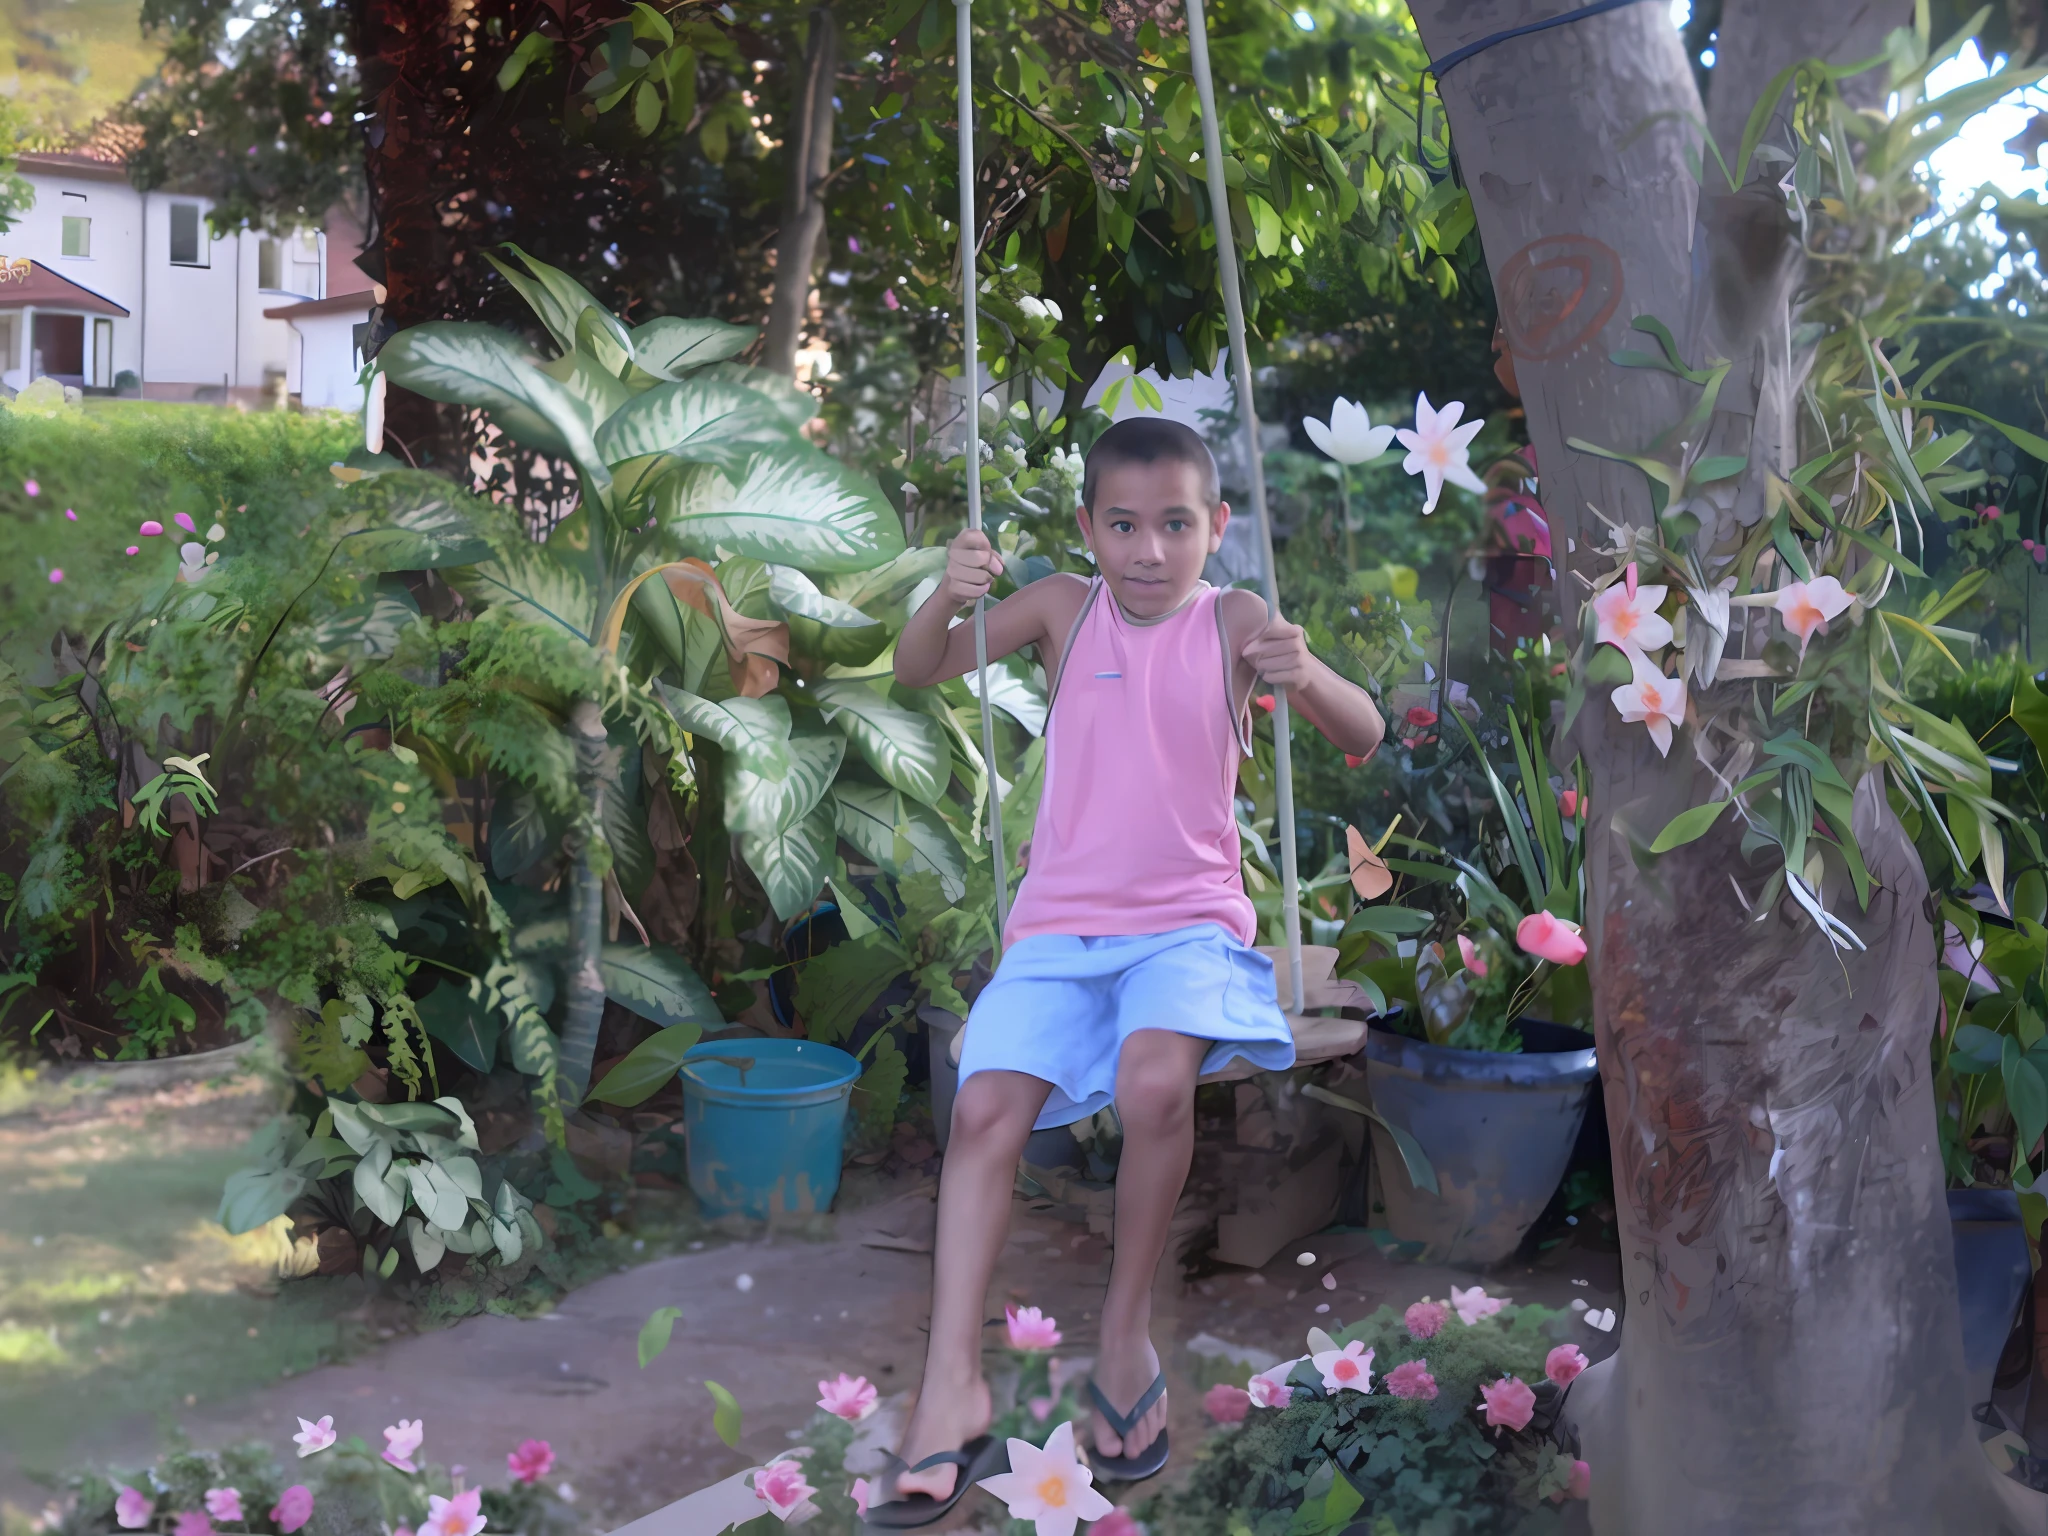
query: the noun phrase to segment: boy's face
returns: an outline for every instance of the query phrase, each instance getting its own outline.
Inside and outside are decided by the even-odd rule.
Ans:
[[[1206,506],[1204,476],[1194,465],[1165,461],[1121,464],[1105,470],[1097,479],[1095,509],[1080,508],[1079,525],[1108,587],[1127,612],[1142,618],[1160,617],[1177,609],[1195,589],[1208,556],[1219,548],[1229,517],[1228,505]]]

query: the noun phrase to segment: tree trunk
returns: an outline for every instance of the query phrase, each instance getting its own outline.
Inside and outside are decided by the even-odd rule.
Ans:
[[[1937,996],[1924,876],[1872,773],[1857,788],[1855,829],[1881,890],[1850,921],[1869,949],[1838,956],[1791,901],[1759,923],[1748,920],[1758,881],[1729,827],[1654,861],[1633,856],[1679,810],[1709,798],[1714,782],[1695,766],[1692,729],[1681,731],[1667,760],[1593,688],[1574,728],[1590,777],[1587,920],[1598,1042],[1612,1139],[1627,1311],[1618,1355],[1575,1383],[1568,1411],[1593,1470],[1593,1525],[1602,1536],[1717,1536],[1769,1532],[1969,1536],[2001,1530],[1964,1404],[1959,1321],[1927,1052]],[[1670,325],[1690,355],[1734,360],[1711,427],[1713,451],[1752,455],[1732,506],[1707,512],[1710,532],[1734,533],[1763,514],[1763,474],[1795,463],[1793,406],[1803,365],[1788,347],[1799,272],[1796,241],[1776,195],[1728,191],[1710,157],[1704,191],[1685,165],[1702,105],[1665,5],[1642,3],[1497,45],[1457,66],[1440,85],[1500,304],[1541,469],[1569,632],[1607,530],[1598,515],[1640,528],[1654,522],[1639,472],[1568,448],[1567,437],[1638,454],[1682,418],[1698,391],[1668,374],[1611,365],[1610,351],[1644,345],[1629,321],[1650,314]],[[1855,0],[1729,3],[1713,85],[1739,126],[1763,84],[1738,71],[1777,68],[1811,46],[1829,54],[1871,8]],[[1562,8],[1523,0],[1411,0],[1418,26],[1434,57]],[[1779,45],[1730,33],[1794,23],[1799,36]],[[1712,710],[1742,685],[1725,682],[1695,699]]]
[[[605,820],[607,787],[614,770],[600,706],[593,700],[578,700],[572,707],[568,731],[575,750],[578,784],[584,799],[586,824],[563,841],[568,858],[570,889],[569,945],[559,1063],[561,1094],[566,1109],[581,1101],[587,1091],[606,997],[600,962],[604,938],[604,879],[595,857]]]
[[[815,258],[824,225],[825,203],[818,185],[829,172],[834,128],[837,61],[837,23],[829,7],[813,9],[796,130],[790,141],[790,189],[777,250],[775,286],[761,365],[786,376],[794,376],[796,351],[810,299]]]

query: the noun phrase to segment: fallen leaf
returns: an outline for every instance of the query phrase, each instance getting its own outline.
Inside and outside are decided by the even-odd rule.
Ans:
[[[1393,886],[1393,876],[1379,854],[1375,852],[1355,826],[1347,826],[1346,831],[1351,884],[1362,899],[1373,900],[1385,895]]]

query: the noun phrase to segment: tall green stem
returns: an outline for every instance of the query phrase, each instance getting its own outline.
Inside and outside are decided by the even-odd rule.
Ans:
[[[568,729],[575,750],[577,779],[585,806],[582,824],[564,841],[570,864],[570,934],[559,1066],[564,1102],[579,1102],[588,1086],[605,999],[601,960],[604,931],[603,875],[598,868],[608,780],[608,743],[599,703],[583,698],[572,706]]]

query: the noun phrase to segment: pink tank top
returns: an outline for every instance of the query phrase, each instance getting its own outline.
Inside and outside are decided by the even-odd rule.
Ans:
[[[1239,761],[1249,753],[1249,719],[1232,708],[1219,589],[1204,587],[1177,612],[1150,623],[1128,618],[1098,576],[1093,581],[1056,677],[1046,736],[1045,774],[1026,873],[1008,919],[1006,944],[1041,933],[1096,937],[1159,933],[1211,921],[1248,945],[1255,939],[1255,912],[1243,889],[1234,797]]]

